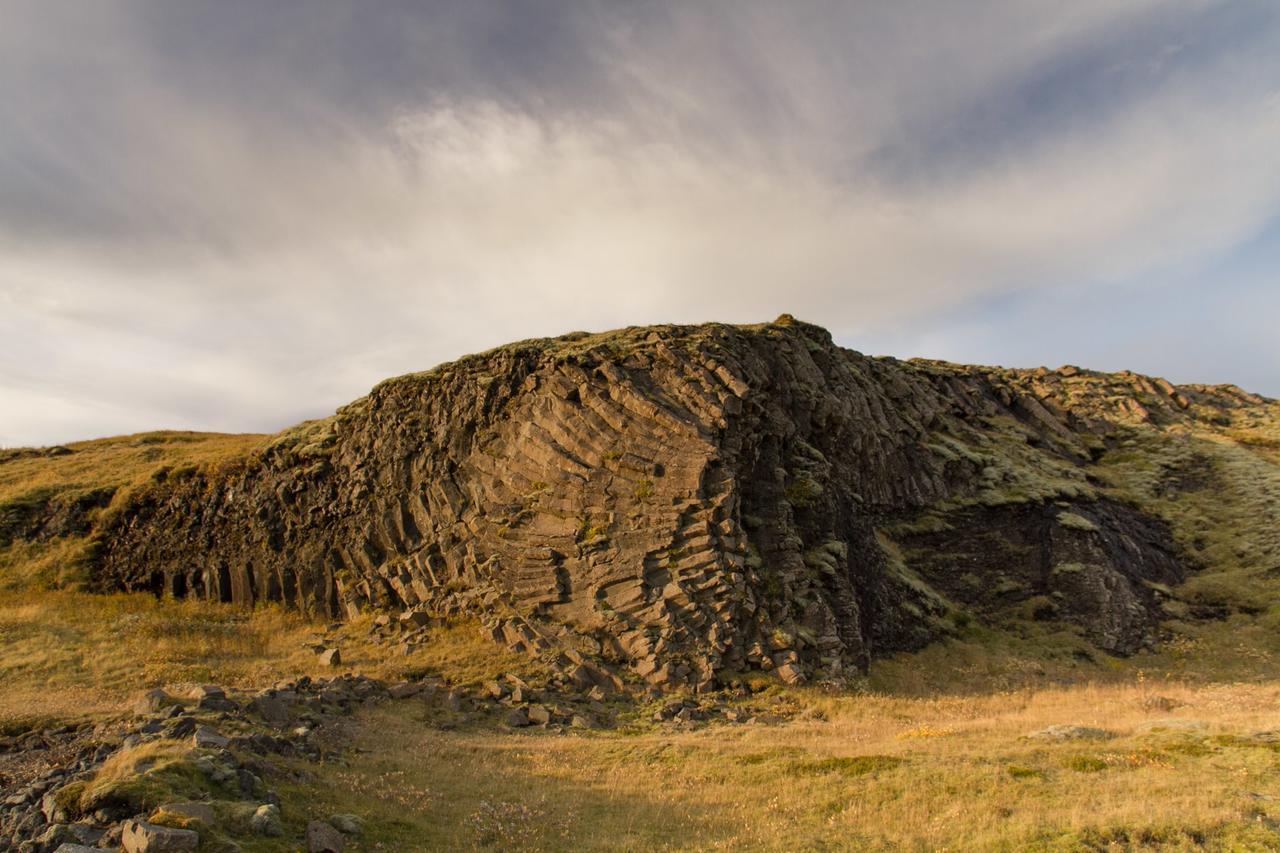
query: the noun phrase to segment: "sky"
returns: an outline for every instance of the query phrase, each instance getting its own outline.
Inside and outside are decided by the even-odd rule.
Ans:
[[[1024,367],[1067,364],[1161,375],[1175,382],[1227,382],[1280,397],[1280,4],[1267,0],[778,2],[441,2],[0,0],[0,446],[41,445],[160,428],[266,432],[329,413],[382,380],[517,339],[659,322],[763,322],[785,312],[827,327],[839,343],[866,353]]]

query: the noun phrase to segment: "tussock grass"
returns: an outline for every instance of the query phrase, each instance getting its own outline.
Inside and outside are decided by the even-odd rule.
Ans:
[[[1275,754],[1264,742],[1230,735],[1275,726],[1280,684],[1193,686],[1150,682],[909,699],[885,694],[831,695],[814,690],[784,691],[789,698],[826,716],[775,726],[714,726],[689,732],[659,728],[558,737],[543,733],[502,734],[487,730],[427,731],[416,709],[385,705],[361,715],[351,735],[360,752],[321,786],[301,786],[292,793],[310,799],[316,812],[355,811],[372,818],[368,845],[430,849],[761,849],[1078,850],[1106,838],[1123,847],[1271,849],[1280,843],[1272,823],[1280,807],[1264,797],[1280,797]],[[1061,723],[1106,727],[1118,736],[1102,743],[1027,740],[1029,733]],[[1166,724],[1143,705],[1157,691],[1184,703]]]
[[[0,591],[0,726],[21,726],[22,721],[57,720],[116,713],[145,688],[164,686],[180,690],[202,682],[250,688],[304,675],[318,676],[353,670],[388,679],[427,674],[442,675],[457,684],[477,684],[507,672],[536,678],[544,671],[535,659],[509,652],[480,637],[479,625],[467,619],[433,630],[428,642],[403,657],[369,639],[369,616],[345,624],[335,632],[325,632],[325,624],[272,604],[249,610],[233,605],[191,599],[176,601],[143,594],[98,595],[61,590]],[[308,644],[323,638],[341,649],[344,664],[337,669],[323,667]]]

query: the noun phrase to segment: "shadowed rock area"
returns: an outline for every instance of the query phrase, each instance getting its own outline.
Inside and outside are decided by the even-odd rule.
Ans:
[[[637,675],[655,684],[708,687],[722,670],[773,669],[786,680],[835,679],[865,668],[872,656],[922,646],[953,631],[957,614],[1026,605],[1038,619],[1070,620],[1102,650],[1125,655],[1154,642],[1162,594],[1191,568],[1162,521],[1102,492],[1090,466],[1134,431],[1217,417],[1267,402],[1229,386],[1179,386],[1131,374],[1100,374],[1074,369],[1019,371],[869,357],[834,345],[826,330],[784,316],[770,324],[648,327],[519,343],[386,382],[327,419],[305,423],[228,462],[160,476],[99,516],[90,557],[93,586],[243,602],[280,601],[304,610],[345,616],[370,608],[439,616],[475,613],[495,640],[551,657],[583,686]],[[12,523],[16,532],[43,529],[34,509]]]

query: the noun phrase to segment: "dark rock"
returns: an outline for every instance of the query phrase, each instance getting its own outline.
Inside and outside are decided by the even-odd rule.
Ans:
[[[306,829],[306,840],[308,853],[341,853],[346,845],[342,834],[329,823],[313,820],[308,823]]]

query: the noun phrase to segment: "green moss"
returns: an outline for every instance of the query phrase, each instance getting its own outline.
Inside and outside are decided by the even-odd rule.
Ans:
[[[1093,522],[1081,515],[1067,511],[1057,514],[1057,521],[1059,525],[1071,529],[1086,532],[1097,532],[1098,528]]]

